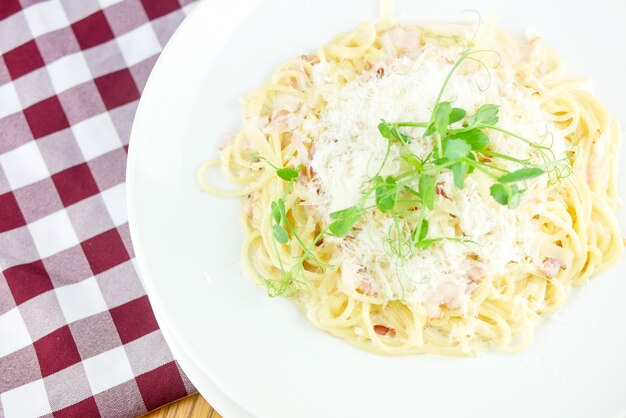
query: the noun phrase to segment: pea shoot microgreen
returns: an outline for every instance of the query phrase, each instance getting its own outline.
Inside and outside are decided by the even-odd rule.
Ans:
[[[560,180],[571,173],[571,163],[568,157],[557,159],[549,144],[544,143],[550,136],[549,132],[539,141],[533,141],[498,126],[500,119],[498,104],[482,104],[474,113],[443,100],[448,83],[465,60],[475,62],[491,76],[488,67],[474,55],[481,53],[493,53],[500,57],[495,51],[472,50],[470,46],[474,41],[475,33],[446,76],[434,104],[429,120],[389,122],[381,119],[377,130],[387,143],[385,154],[377,171],[365,184],[361,199],[356,205],[330,213],[331,224],[318,234],[310,245],[305,244],[289,220],[285,200],[298,177],[301,168],[278,167],[261,157],[287,185],[281,198],[271,202],[270,225],[281,274],[278,279],[265,280],[270,295],[277,296],[300,290],[305,286],[297,277],[303,273],[305,261],[322,268],[326,266],[316,258],[313,249],[326,234],[341,238],[349,234],[366,213],[377,210],[394,220],[386,240],[396,259],[404,259],[413,249],[425,250],[443,240],[480,245],[467,237],[429,237],[428,212],[435,209],[441,173],[451,171],[454,188],[463,189],[467,177],[477,170],[491,179],[490,194],[496,203],[514,209],[520,205],[528,180],[547,174],[549,184]],[[535,164],[530,160],[493,151],[490,136],[491,131],[524,142],[537,150],[544,164]],[[405,171],[393,176],[382,176],[394,144],[398,146],[400,156],[406,167]],[[288,245],[293,240],[297,241],[302,251],[289,268],[281,257],[278,245]],[[434,145],[427,157],[420,158],[411,151],[409,144],[423,138],[432,138]],[[518,164],[520,168],[509,172],[497,160],[504,160]],[[422,128],[423,132],[420,137],[408,135],[405,128]],[[375,203],[368,207],[372,195]]]
[[[533,141],[499,127],[499,105],[489,103],[481,105],[473,114],[451,102],[442,100],[447,86],[454,74],[465,60],[476,62],[491,75],[486,65],[474,55],[481,53],[494,53],[499,57],[496,51],[476,51],[471,49],[472,38],[448,73],[441,87],[428,121],[411,121],[389,122],[382,119],[378,126],[378,130],[387,143],[386,153],[379,169],[369,181],[370,185],[365,191],[359,205],[330,214],[334,220],[329,230],[337,236],[345,236],[366,211],[364,205],[366,198],[375,193],[375,208],[382,213],[389,213],[396,226],[403,215],[420,217],[411,235],[415,248],[424,249],[441,240],[460,240],[464,242],[473,242],[467,239],[442,237],[427,238],[429,225],[425,215],[434,209],[437,183],[440,174],[448,170],[452,173],[455,188],[464,189],[466,177],[477,170],[494,180],[489,192],[494,201],[511,209],[517,208],[526,189],[522,186],[528,180],[548,173],[550,182],[557,181],[568,174],[568,160],[557,160],[550,146],[544,145],[545,137],[538,142]],[[544,165],[534,165],[531,161],[500,153],[492,150],[488,131],[494,131],[514,139],[523,141],[536,149],[543,160]],[[433,137],[435,144],[433,151],[424,159],[418,158],[406,145],[419,138],[410,137],[402,128],[424,128],[423,138]],[[401,158],[409,166],[408,170],[395,176],[381,177],[393,143],[399,144]],[[498,159],[514,162],[522,167],[510,172],[496,163]],[[401,207],[404,203],[413,200],[419,210],[408,212]]]
[[[292,295],[301,290],[306,290],[306,284],[299,277],[302,273],[306,260],[312,260],[322,268],[326,265],[319,261],[312,251],[312,247],[316,245],[324,235],[325,231],[318,236],[311,245],[307,246],[296,231],[288,217],[285,201],[299,175],[301,165],[295,168],[283,167],[278,167],[265,158],[256,156],[256,160],[263,160],[273,169],[278,177],[287,182],[284,192],[280,198],[270,203],[270,228],[273,240],[273,244],[280,270],[279,278],[262,279],[267,287],[270,296]],[[289,244],[294,239],[302,249],[302,254],[294,259],[289,268],[281,256],[278,244],[283,245]]]
[[[349,233],[355,224],[360,220],[364,210],[362,206],[358,205],[331,213],[330,216],[333,221],[329,226],[328,229],[335,237],[343,237]]]
[[[286,181],[290,181],[295,180],[298,176],[298,171],[294,169],[290,168],[282,168],[277,170],[276,169],[276,174],[281,178]]]

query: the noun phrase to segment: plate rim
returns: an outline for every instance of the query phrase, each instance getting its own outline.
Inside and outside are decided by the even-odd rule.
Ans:
[[[200,14],[199,10],[203,10],[203,7],[208,7],[216,2],[205,0],[199,2],[190,14],[177,29],[163,50],[151,73],[138,106],[136,115],[131,132],[131,142],[136,144],[141,142],[141,131],[139,127],[146,107],[144,97],[149,97],[147,93],[151,90],[156,78],[153,74],[160,74],[165,57],[176,41],[191,23],[196,15]],[[138,215],[135,209],[134,201],[136,197],[132,197],[133,185],[136,181],[134,175],[137,158],[133,157],[137,152],[137,146],[129,145],[128,159],[126,175],[126,193],[128,209],[128,219],[131,238],[135,251],[135,256],[140,276],[147,270],[144,266],[147,258],[143,254],[142,246],[134,243],[142,241],[136,238],[138,235],[136,219]],[[164,315],[156,312],[162,310],[158,307],[163,303],[154,289],[154,283],[150,280],[146,280],[142,279],[142,283],[154,307],[155,315],[162,328],[168,331],[163,333],[170,347],[177,345],[176,338],[176,330],[171,327]],[[217,394],[206,392],[209,401],[218,405],[222,400],[221,396],[231,399],[225,394]],[[187,355],[184,348],[180,347],[172,352],[178,351],[181,358]],[[195,366],[193,360],[189,356],[188,367]],[[196,387],[200,389],[200,385],[193,381],[191,376],[189,376]],[[205,375],[209,380],[214,381],[210,377]],[[181,363],[183,370],[185,366]]]
[[[143,254],[144,249],[140,242],[136,218],[139,216],[135,206],[135,198],[133,191],[136,180],[137,150],[146,139],[142,141],[141,128],[143,118],[149,103],[145,97],[149,97],[165,66],[164,62],[168,62],[169,51],[174,48],[177,41],[197,17],[202,14],[204,9],[217,5],[218,1],[210,0],[200,0],[178,26],[161,51],[150,73],[141,95],[133,121],[130,134],[125,177],[127,207],[129,230],[137,267],[137,274],[149,300],[155,317],[170,351],[198,392],[221,414],[241,418],[253,417],[253,415],[226,393],[221,385],[199,368],[182,345],[178,343],[179,338],[160,307],[163,303],[158,295],[152,280],[145,280],[144,275],[148,270],[145,266],[146,258]],[[241,0],[229,0],[241,3]]]

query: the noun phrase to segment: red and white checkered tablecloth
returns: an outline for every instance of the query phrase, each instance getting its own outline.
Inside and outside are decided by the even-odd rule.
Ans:
[[[172,357],[160,331],[138,277],[128,229],[125,199],[125,168],[131,124],[143,86],[162,47],[193,5],[189,0],[0,0],[0,418],[57,417],[134,417],[195,391]]]

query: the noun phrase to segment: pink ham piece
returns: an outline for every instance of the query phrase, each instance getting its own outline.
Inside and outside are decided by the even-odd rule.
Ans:
[[[273,112],[270,124],[269,123],[268,127],[276,128],[285,132],[293,131],[298,125],[302,120],[302,115],[295,113],[291,112],[286,109],[281,109]]]
[[[399,53],[415,51],[419,49],[420,43],[420,37],[418,33],[410,31],[405,30],[401,28],[394,28],[389,30],[386,34],[393,45]]]
[[[549,279],[555,278],[561,270],[565,270],[566,266],[561,260],[554,258],[546,257],[543,262],[542,266],[542,270],[546,275]]]
[[[309,160],[309,153],[305,143],[308,139],[305,135],[298,130],[295,130],[291,138],[291,142],[294,147],[298,152],[299,155],[305,157]]]
[[[368,295],[376,295],[376,293],[373,289],[370,281],[364,278],[360,281],[360,282],[357,288],[357,290],[361,291],[363,294]]]
[[[483,268],[479,266],[472,266],[467,272],[467,276],[469,280],[473,283],[477,283],[481,277],[485,276],[485,272]]]
[[[223,151],[226,147],[230,141],[232,141],[235,135],[236,134],[230,133],[229,134],[223,135],[220,139],[218,145],[218,149],[219,151]]]

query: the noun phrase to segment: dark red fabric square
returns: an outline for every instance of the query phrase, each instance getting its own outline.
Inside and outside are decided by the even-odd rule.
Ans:
[[[2,0],[0,3],[0,20],[1,20],[19,11],[21,7],[18,0]]]
[[[153,313],[147,295],[139,298],[114,308],[110,310],[110,314],[117,329],[122,343],[125,344],[143,336],[158,329],[158,325]]]
[[[69,327],[66,325],[43,337],[34,343],[34,345],[41,371],[42,377],[46,377],[81,361],[79,353]]]
[[[34,40],[32,40],[4,54],[4,59],[7,67],[12,79],[14,80],[27,73],[44,66],[44,62],[39,50]]]
[[[130,259],[129,255],[118,232],[115,228],[80,243],[82,247],[93,273],[98,274],[122,263]]]
[[[148,17],[152,20],[167,14],[180,8],[180,3],[176,0],[141,0],[145,11]]]
[[[52,178],[61,200],[64,206],[68,206],[79,201],[98,193],[99,189],[86,162],[78,165],[54,174]]]
[[[101,416],[99,411],[95,400],[93,396],[72,405],[57,411],[53,411],[53,418],[100,418]]]
[[[173,361],[139,376],[135,379],[147,409],[152,410],[161,406],[179,399],[187,395],[183,382],[175,363]]]
[[[128,69],[124,69],[119,71],[111,73],[95,79],[95,82],[105,106],[109,110],[135,100],[139,99],[140,95],[132,75]]]
[[[72,28],[80,47],[84,50],[103,43],[112,39],[114,36],[106,17],[102,11],[98,11],[97,13],[92,14],[87,17],[72,24]]]
[[[0,196],[0,233],[25,225],[25,220],[13,193],[10,192]]]
[[[39,138],[69,127],[69,123],[64,111],[57,96],[53,96],[29,107],[24,110],[25,116],[34,138]]]
[[[42,261],[40,260],[31,263],[19,265],[7,269],[3,272],[16,304],[20,304],[40,294],[53,289],[53,285]]]

